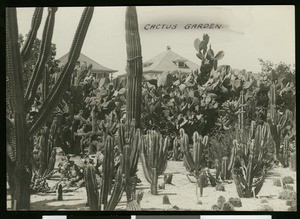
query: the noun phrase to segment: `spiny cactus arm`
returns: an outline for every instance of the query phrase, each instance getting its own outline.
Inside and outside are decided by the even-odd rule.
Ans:
[[[118,131],[119,136],[118,137],[118,141],[119,151],[122,152],[125,145],[125,126],[123,124],[119,124]]]
[[[278,124],[279,124],[281,129],[282,129],[289,123],[287,122],[293,120],[294,115],[293,114],[290,110],[289,110],[287,108],[283,115],[279,117],[279,119]]]
[[[221,170],[221,178],[222,176],[224,180],[228,179],[229,175],[228,174],[228,159],[227,157],[223,157],[222,159]]]
[[[52,7],[48,8],[48,14],[43,32],[42,40],[40,50],[39,56],[32,75],[30,79],[25,93],[26,107],[27,109],[33,104],[35,97],[37,89],[41,81],[43,76],[43,72],[45,68],[45,65],[50,53],[51,49],[51,45],[54,27],[55,21],[55,14],[57,10],[57,7]]]
[[[239,175],[238,175],[234,173],[233,174],[233,179],[236,186],[236,189],[239,197],[244,197],[244,189],[242,189],[246,187],[242,186],[242,184],[241,184]]]
[[[105,153],[103,161],[103,174],[102,181],[101,198],[101,202],[104,206],[104,208],[106,208],[108,197],[109,192],[111,187],[111,181],[113,170],[112,165],[110,164],[114,163],[114,149],[113,138],[109,136],[107,136],[105,146]]]
[[[50,74],[48,65],[45,66],[45,67],[43,80],[42,81],[42,100],[45,101],[48,95],[49,91],[49,80]]]
[[[84,177],[85,175],[85,181],[87,193],[88,203],[89,206],[92,211],[98,210],[99,194],[97,186],[96,178],[95,167],[94,166],[89,164],[87,167],[86,166]]]
[[[146,145],[144,149],[146,149],[143,151],[147,153],[147,157],[145,157],[146,161],[150,162],[149,163],[149,166],[151,166],[151,169],[154,165],[155,159],[154,153],[155,155],[155,142],[154,144],[155,139],[153,133],[152,135],[153,131],[152,130],[148,130],[147,132],[146,139]]]
[[[23,62],[27,61],[30,57],[30,55],[34,42],[36,38],[37,32],[40,26],[43,14],[43,7],[37,7],[34,12],[31,23],[31,28],[29,32],[23,47],[21,51],[21,57]]]
[[[128,144],[124,148],[123,155],[124,153],[124,159],[125,175],[126,191],[125,190],[126,194],[127,200],[130,200],[131,198],[130,188],[129,190],[130,186],[131,188],[130,173],[130,159],[131,149]]]
[[[253,139],[255,134],[256,122],[255,121],[251,121],[251,123],[249,133],[249,139]]]
[[[43,175],[47,167],[46,166],[46,155],[48,146],[48,142],[46,142],[46,138],[44,134],[42,134],[39,138],[38,143],[41,151],[40,156],[40,163],[41,161],[40,170],[40,174]]]
[[[194,132],[193,135],[193,159],[195,163],[197,169],[198,165],[198,164],[199,163],[195,162],[199,160],[199,157],[200,149],[198,144],[200,136],[199,136],[198,132]]]
[[[193,172],[195,169],[195,163],[191,154],[189,150],[189,144],[188,135],[186,134],[183,135],[183,139],[184,155],[185,161],[184,163],[186,168],[189,172]]]
[[[23,87],[22,77],[23,73],[18,42],[18,28],[17,23],[16,8],[7,8],[6,13],[6,74],[11,82],[12,87],[10,88],[13,99],[13,103],[15,111],[15,116],[14,120],[16,143],[16,156],[17,162],[21,165],[29,162],[30,153],[29,148],[29,144],[27,136],[26,120]]]
[[[281,163],[282,163],[284,167],[288,167],[289,163],[289,146],[290,138],[287,134],[284,138],[283,143],[283,147],[282,156],[281,160],[282,159]]]
[[[246,180],[247,186],[250,188],[252,188],[253,174],[253,161],[254,159],[252,155],[250,155],[249,158],[247,168],[247,170],[246,175],[247,173]]]
[[[107,206],[105,210],[110,211],[114,210],[121,199],[123,194],[125,182],[125,177],[126,176],[122,175],[122,167],[119,167],[117,171],[117,173],[115,183],[111,197],[108,202]]]
[[[141,138],[140,129],[137,129],[134,135],[134,136],[131,148],[130,163],[130,176],[132,177],[136,174],[137,170],[138,161],[141,147],[143,143],[143,139]]]
[[[128,125],[127,138],[129,139],[129,143],[132,143],[135,131],[136,131],[136,121],[134,117],[129,124],[128,122],[129,127]]]
[[[276,86],[273,82],[270,86],[269,94],[270,106],[270,114],[271,120],[274,124],[275,123],[277,122],[276,107],[276,97],[277,93]]]
[[[231,155],[230,162],[228,166],[228,170],[231,171],[235,162],[236,158],[237,152],[238,143],[236,139],[234,139],[233,142],[233,146],[231,150]]]
[[[159,158],[160,163],[158,169],[158,174],[160,175],[164,173],[167,167],[168,162],[167,157],[168,154],[167,154],[170,143],[170,139],[167,135],[167,138],[166,136],[163,142],[162,149],[162,153],[161,158]]]
[[[202,160],[203,146],[201,143],[202,142],[195,142],[194,145],[194,149],[193,153],[194,155],[195,169],[196,171],[200,171],[202,162]]]
[[[54,169],[56,160],[56,152],[55,148],[53,148],[48,164],[47,168],[44,174],[44,175],[46,178],[51,176],[52,173]]]
[[[150,156],[147,153],[146,149],[146,145],[143,145],[142,150],[140,156],[140,158],[142,163],[143,171],[146,179],[150,184],[152,181],[152,171],[151,173],[152,168],[149,161],[149,158],[146,159],[146,156]]]
[[[126,38],[127,62],[127,72],[128,76],[127,93],[127,116],[129,123],[135,117],[137,127],[140,127],[141,106],[142,100],[142,73],[143,69],[142,62],[142,56],[140,38],[139,34],[136,7],[134,6],[129,6],[126,10],[125,22]]]
[[[174,138],[173,143],[173,160],[177,160],[178,158],[179,153],[178,150],[178,146],[180,145],[178,139],[176,138],[178,137]]]
[[[16,159],[16,146],[15,129],[14,124],[12,120],[10,118],[6,117],[6,152],[11,161],[14,162]]]
[[[263,174],[257,181],[253,183],[252,187],[254,187],[255,196],[256,195],[257,195],[261,189],[263,185],[264,181],[266,177],[266,175],[264,172]]]
[[[37,115],[34,119],[29,128],[31,135],[41,128],[41,127],[49,117],[56,106],[61,99],[70,82],[71,76],[79,56],[89,25],[93,15],[94,10],[93,6],[85,8],[83,13],[74,38],[70,51],[67,64],[65,66],[57,82],[54,87],[51,91],[46,100],[43,104],[40,110]]]

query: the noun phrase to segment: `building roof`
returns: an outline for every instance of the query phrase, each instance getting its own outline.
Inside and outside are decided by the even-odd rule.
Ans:
[[[167,47],[167,50],[159,54],[148,61],[144,63],[143,73],[161,73],[167,71],[180,71],[184,73],[190,73],[200,68],[200,66],[172,51],[170,47]],[[183,62],[186,66],[187,67],[181,68],[180,69],[176,63],[177,62]]]
[[[114,70],[104,66],[100,64],[93,60],[81,53],[78,59],[78,61],[82,64],[84,62],[86,62],[88,67],[91,63],[93,67],[92,69],[92,73],[110,73],[117,72],[117,70]],[[59,67],[60,67],[66,64],[68,60],[68,57],[69,53],[65,54],[65,55],[58,59],[59,61]]]

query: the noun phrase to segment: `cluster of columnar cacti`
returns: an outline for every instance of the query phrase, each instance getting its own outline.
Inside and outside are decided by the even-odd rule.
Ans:
[[[202,137],[198,132],[194,132],[193,137],[193,147],[192,152],[190,151],[189,138],[187,134],[185,133],[183,129],[181,129],[180,132],[181,137],[182,137],[181,141],[183,149],[184,157],[183,161],[186,168],[197,180],[197,189],[199,186],[200,190],[200,196],[202,196],[203,192],[203,187],[205,187],[205,183],[208,177],[213,185],[215,185],[215,181],[213,180],[211,175],[206,169],[206,155],[208,148],[207,149],[208,140],[208,136],[206,136]],[[198,188],[196,191],[198,192]]]
[[[179,130],[184,133],[182,138],[182,142],[184,154],[184,163],[187,170],[195,176],[197,176],[204,167],[206,167],[206,159],[205,157],[207,148],[208,140],[208,136],[206,136],[202,137],[198,132],[194,132],[193,137],[193,149],[191,154],[189,143],[189,138],[187,134],[185,134],[183,129]]]
[[[105,151],[103,163],[103,171],[100,196],[98,210],[113,210],[117,205],[121,198],[124,190],[126,192],[127,202],[127,210],[139,210],[138,208],[130,209],[134,206],[139,206],[135,204],[137,203],[136,198],[135,192],[136,188],[136,177],[137,167],[140,150],[142,145],[141,135],[139,129],[135,129],[135,124],[134,120],[132,120],[129,131],[124,124],[120,123],[118,129],[118,144],[116,144],[114,138],[109,135],[105,136]],[[114,173],[115,165],[115,156],[117,155],[113,152],[118,145],[120,164],[116,173]],[[90,206],[91,209],[94,206]],[[88,187],[87,190],[88,193]]]
[[[55,148],[52,148],[51,145],[49,137],[49,129],[46,127],[44,127],[41,132],[41,134],[38,139],[38,146],[40,150],[39,157],[40,166],[39,164],[39,170],[38,170],[41,177],[45,177],[46,178],[50,177],[54,169],[56,158],[56,152]]]
[[[271,135],[272,135],[275,145],[275,149],[274,158],[276,161],[280,161],[284,167],[288,167],[289,154],[289,150],[288,135],[289,134],[284,132],[284,129],[293,118],[293,113],[289,110],[287,109],[282,115],[278,112],[277,111],[276,98],[277,100],[277,91],[275,83],[274,82],[270,85],[269,96],[269,115],[268,122],[270,126]],[[283,149],[281,154],[280,152],[280,145],[283,143]],[[283,137],[284,141],[280,142]]]
[[[136,8],[133,6],[131,6],[126,8],[125,24],[126,38],[127,60],[127,79],[128,77],[127,84],[127,116],[129,123],[135,117],[137,127],[140,127],[141,106],[142,100],[142,69],[143,71],[142,56],[140,38],[139,34]]]
[[[72,44],[68,61],[57,82],[46,98],[33,121],[27,124],[26,115],[29,111],[34,101],[38,86],[42,83],[43,74],[45,67],[46,61],[50,53],[53,30],[57,8],[53,7],[48,9],[48,14],[44,28],[40,53],[32,75],[26,89],[24,86],[24,81],[23,62],[29,59],[33,44],[36,34],[41,22],[43,8],[36,8],[33,18],[30,32],[21,53],[18,43],[18,30],[16,8],[7,8],[6,19],[6,70],[8,93],[7,101],[10,105],[12,120],[15,127],[13,135],[16,140],[15,148],[16,154],[16,164],[11,173],[8,173],[9,177],[15,177],[15,191],[12,200],[14,210],[30,209],[30,195],[29,191],[31,176],[31,171],[30,158],[31,154],[30,137],[38,131],[44,125],[63,95],[68,84],[73,70],[80,53],[87,30],[93,14],[93,7],[86,8],[83,13]]]
[[[135,119],[133,119],[130,125],[119,124],[118,131],[118,143],[119,151],[123,154],[124,160],[123,164],[123,169],[125,176],[126,181],[125,188],[127,199],[128,204],[131,202],[136,200],[136,175],[138,162],[140,151],[142,147],[143,142],[141,136],[140,129],[136,129]]]
[[[118,167],[116,174],[114,176],[114,167],[115,169],[114,160],[115,157],[114,152],[114,148],[115,146],[113,138],[111,136],[107,136],[105,144],[105,149],[103,163],[103,173],[101,178],[100,189],[100,194],[99,192],[96,177],[95,167],[92,165],[88,165],[85,170],[85,179],[87,195],[87,202],[91,210],[114,210],[121,198],[124,190],[125,181],[125,177],[122,169],[122,165]],[[122,155],[120,154],[121,164],[123,159]]]
[[[256,126],[255,131],[253,138],[249,138],[247,144],[239,144],[237,140],[233,140],[233,148],[230,161],[229,168],[232,172],[232,176],[234,180],[239,197],[243,197],[247,198],[254,197],[258,194],[262,187],[266,176],[266,172],[269,167],[272,160],[272,154],[269,150],[273,147],[273,143],[270,137],[270,129],[267,123]]]
[[[103,168],[102,183],[100,201],[100,211],[103,204],[103,210],[112,210],[116,207],[120,200],[122,196],[124,189],[124,184],[125,180],[123,176],[121,175],[125,172],[122,171],[122,166],[119,166],[115,176],[113,175],[115,166],[114,165],[115,160],[114,162],[115,157],[114,150],[115,145],[113,137],[107,136],[106,139],[105,149],[105,153],[103,163]],[[114,187],[112,188],[113,177],[114,179],[115,177]],[[122,161],[122,155],[120,155],[121,163]],[[108,201],[108,195],[111,194],[111,195]]]
[[[180,159],[181,155],[180,146],[180,140],[178,138],[174,138],[173,143],[173,157],[172,159],[176,161]]]
[[[229,163],[228,156],[227,158],[226,156],[222,158],[221,161],[219,159],[215,159],[215,163],[214,164],[216,171],[216,179],[222,178],[220,179],[225,180],[227,180],[231,178],[231,174],[229,168]]]
[[[153,130],[148,130],[146,135],[145,136],[143,146],[142,144],[141,159],[142,163],[145,177],[148,182],[151,183],[151,194],[156,195],[157,195],[157,188],[158,176],[162,174],[163,174],[167,167],[167,154],[168,148],[170,144],[170,140],[168,136],[164,138],[161,134]]]

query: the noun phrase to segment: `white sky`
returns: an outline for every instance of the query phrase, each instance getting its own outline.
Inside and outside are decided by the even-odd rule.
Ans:
[[[225,56],[218,64],[229,64],[234,68],[245,69],[249,71],[258,72],[260,68],[257,58],[261,58],[277,63],[281,61],[290,64],[295,64],[295,14],[293,6],[232,6],[224,7],[202,6],[148,6],[146,7],[137,7],[138,18],[142,49],[143,61],[147,61],[156,55],[166,50],[166,46],[170,45],[173,51],[200,65],[200,61],[197,57],[193,44],[196,38],[202,39],[202,35],[207,32],[210,36],[210,42],[215,53],[221,50],[225,51]],[[126,60],[125,27],[125,7],[96,7],[82,50],[82,53],[107,67],[118,70],[118,74],[123,74],[125,70]],[[57,10],[53,41],[57,47],[57,59],[68,52],[83,9],[83,7],[62,7]],[[18,8],[19,33],[26,35],[29,30],[34,8]],[[187,24],[199,24],[202,23],[220,23],[228,27],[221,29],[203,29],[187,30],[183,28]],[[145,24],[179,24],[175,30],[144,30]],[[47,12],[45,7],[42,23],[38,33],[39,39],[41,37]]]

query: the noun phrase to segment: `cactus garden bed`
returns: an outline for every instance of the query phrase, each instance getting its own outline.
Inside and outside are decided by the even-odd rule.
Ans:
[[[197,204],[196,191],[195,183],[189,181],[186,175],[189,174],[183,165],[183,161],[168,161],[168,165],[165,173],[173,173],[172,184],[166,184],[164,189],[158,189],[158,195],[152,195],[150,192],[150,185],[145,178],[140,161],[138,165],[139,170],[137,174],[141,181],[137,186],[137,192],[141,190],[144,192],[141,202],[141,211],[173,211],[177,210],[182,211],[208,211],[212,210],[212,206],[217,203],[219,197],[224,196],[227,202],[231,197],[238,198],[235,186],[233,180],[228,180],[223,184],[226,191],[216,191],[215,187],[208,186],[203,189],[203,197],[198,198],[202,204]],[[242,207],[234,207],[234,211],[266,211],[266,205],[275,211],[287,211],[290,206],[286,205],[286,200],[279,199],[279,194],[284,189],[273,184],[274,180],[282,178],[286,176],[291,176],[294,180],[294,184],[289,184],[296,192],[296,172],[292,171],[288,168],[277,167],[270,170],[266,179],[264,185],[257,198],[241,198]],[[73,211],[90,210],[86,205],[87,197],[85,187],[78,188],[74,187],[70,187],[68,191],[63,192],[63,201],[57,201],[56,197],[56,193],[40,193],[31,195],[31,210],[35,211],[60,210]],[[114,210],[119,211],[126,210],[126,197],[124,192],[122,199]],[[48,182],[50,187],[54,185],[58,180],[59,175],[55,174]],[[163,204],[163,195],[167,195],[171,204]],[[158,185],[163,181],[163,174],[158,178]],[[8,194],[7,199],[7,206],[10,207],[10,197]],[[75,157],[71,159],[79,162],[80,157]],[[57,155],[57,160],[61,160],[61,156]],[[213,176],[215,174],[214,170],[210,169]],[[190,177],[192,181],[194,177]]]

